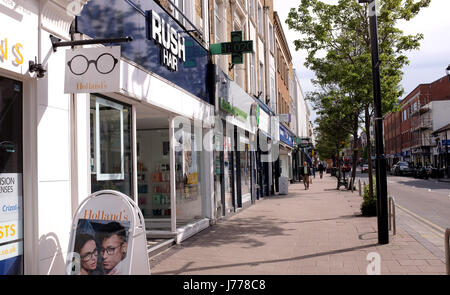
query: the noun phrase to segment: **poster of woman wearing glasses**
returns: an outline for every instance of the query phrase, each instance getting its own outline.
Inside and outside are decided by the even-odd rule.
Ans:
[[[73,252],[79,257],[79,263],[78,267],[74,267],[73,273],[81,275],[118,275],[127,274],[129,265],[128,260],[129,258],[127,254],[128,248],[128,235],[130,224],[129,222],[103,221],[80,219],[78,223]]]

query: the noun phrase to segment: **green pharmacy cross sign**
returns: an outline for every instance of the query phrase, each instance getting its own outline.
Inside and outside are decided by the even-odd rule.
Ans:
[[[236,31],[231,33],[231,42],[220,43],[216,44],[210,44],[210,51],[212,55],[225,55],[232,54],[232,64],[243,64],[244,62],[243,53],[253,53],[253,41],[243,41],[243,36],[242,31]]]

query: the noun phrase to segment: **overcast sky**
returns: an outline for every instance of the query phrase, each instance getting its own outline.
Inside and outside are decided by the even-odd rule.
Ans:
[[[421,42],[421,46],[420,50],[409,52],[407,54],[411,64],[403,69],[404,74],[402,84],[405,92],[402,98],[406,96],[420,84],[433,82],[445,75],[445,70],[450,63],[450,0],[432,0],[429,7],[421,10],[419,14],[409,22],[405,22],[399,23],[399,27],[407,34],[424,33],[424,38]],[[289,44],[293,58],[293,63],[300,81],[304,94],[315,89],[310,80],[314,77],[314,73],[306,69],[304,65],[306,55],[306,51],[296,51],[292,41],[299,38],[299,33],[289,30],[285,21],[289,12],[290,8],[297,7],[301,0],[274,0],[274,8],[278,13],[284,29],[285,34]],[[337,3],[337,0],[326,0],[323,2],[332,3]],[[313,114],[311,120],[314,122],[316,116]]]

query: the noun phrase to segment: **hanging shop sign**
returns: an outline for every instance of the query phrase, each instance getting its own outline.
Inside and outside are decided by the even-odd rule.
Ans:
[[[75,49],[77,50],[68,49],[66,52],[65,75],[65,93],[95,93],[116,92],[120,91],[120,58],[121,54],[120,46],[113,47],[91,48]]]
[[[66,274],[71,275],[150,275],[150,268],[147,253],[147,244],[144,218],[137,204],[127,196],[115,191],[102,191],[89,196],[78,208],[73,221],[66,264]]]
[[[161,46],[161,64],[167,67],[171,71],[178,71],[178,61],[182,62],[186,62],[186,45],[185,38],[180,35],[174,27],[171,26],[170,22],[161,17],[158,13],[153,10],[147,11],[148,38]]]

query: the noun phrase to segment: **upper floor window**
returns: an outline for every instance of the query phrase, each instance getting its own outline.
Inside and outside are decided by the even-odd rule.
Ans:
[[[255,17],[255,0],[249,0],[249,5],[250,17],[254,19]]]
[[[269,24],[269,47],[271,52],[273,53],[274,51],[274,35],[273,26],[270,22]]]
[[[263,94],[260,97],[265,99],[265,86],[264,79],[265,81],[264,69],[264,65],[263,63],[259,63],[259,91]]]
[[[259,2],[258,4],[258,27],[259,33],[263,35],[263,15],[262,8]]]
[[[190,22],[195,23],[193,9],[192,4],[193,6],[193,1],[189,0],[174,0],[173,2],[178,9],[184,14],[184,18],[180,12],[175,9],[174,10],[174,17],[182,24],[188,29],[192,29],[188,22],[184,19],[188,18]]]

